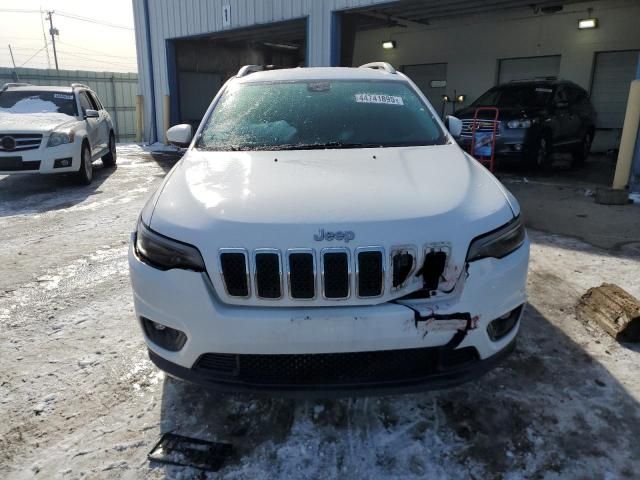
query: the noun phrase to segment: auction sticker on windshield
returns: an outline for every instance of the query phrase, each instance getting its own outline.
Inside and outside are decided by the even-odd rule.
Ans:
[[[374,94],[360,93],[355,95],[355,99],[357,103],[385,104],[394,105],[404,105],[402,97],[397,96]]]

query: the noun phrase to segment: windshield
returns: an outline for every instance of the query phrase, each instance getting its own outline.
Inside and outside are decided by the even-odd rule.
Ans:
[[[42,91],[5,91],[0,93],[0,112],[5,112],[19,114],[44,113],[61,113],[72,116],[77,116],[76,104],[73,93]]]
[[[224,93],[204,126],[195,148],[211,150],[255,150],[388,147],[443,144],[446,137],[426,106],[406,83],[395,81],[342,81],[293,81],[269,83],[264,82],[231,85]]]
[[[546,85],[511,85],[492,88],[476,100],[472,106],[520,107],[542,107],[547,105],[550,101],[553,94],[553,87]]]

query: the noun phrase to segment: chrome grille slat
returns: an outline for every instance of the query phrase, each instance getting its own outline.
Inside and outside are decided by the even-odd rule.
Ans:
[[[356,257],[355,261],[356,271],[356,282],[357,294],[359,298],[376,298],[382,296],[384,292],[385,282],[385,259],[384,250],[380,247],[361,247],[356,250]]]
[[[322,248],[321,255],[321,270],[323,297],[328,300],[344,300],[349,298],[351,293],[351,263],[350,252],[347,248],[339,247]]]
[[[39,148],[42,141],[43,135],[34,133],[0,133],[0,140],[4,137],[12,137],[15,143],[15,147],[10,149],[3,148],[1,140],[0,143],[0,151],[5,152],[15,152],[35,149]]]
[[[257,297],[263,299],[276,300],[282,298],[282,273],[281,258],[279,250],[270,248],[262,248],[254,251],[253,256],[253,266],[252,270],[254,274],[255,290]]]
[[[289,295],[291,299],[298,300],[313,300],[317,297],[316,290],[316,280],[317,274],[316,265],[315,250],[308,248],[295,248],[287,250],[287,280]]]
[[[496,123],[496,136],[500,136],[500,121],[496,121],[487,119],[478,119],[477,121],[476,132],[483,133],[493,133],[494,123]],[[461,136],[466,137],[472,137],[473,125],[474,120],[470,119],[464,119],[466,120],[461,120],[462,126]]]

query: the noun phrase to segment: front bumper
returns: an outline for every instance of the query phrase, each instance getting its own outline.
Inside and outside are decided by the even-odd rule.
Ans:
[[[528,129],[511,129],[501,128],[501,130],[496,138],[495,147],[495,155],[509,157],[522,157],[530,154],[533,147],[531,140],[532,137]],[[472,136],[463,136],[456,140],[460,147],[469,153],[472,141]]]
[[[255,382],[223,382],[200,369],[199,361],[208,354],[226,357],[244,355],[271,355],[352,354],[360,352],[387,352],[402,350],[437,348],[447,344],[455,333],[455,329],[432,329],[423,322],[416,324],[413,310],[394,302],[368,306],[307,307],[269,307],[265,308],[228,305],[220,301],[207,275],[183,270],[160,271],[140,261],[130,245],[129,262],[136,315],[184,332],[188,339],[179,351],[166,350],[145,337],[152,359],[160,368],[177,377],[231,390],[258,389],[277,390],[337,389],[335,384],[323,383],[312,387],[271,385],[255,388]],[[433,388],[467,380],[489,369],[511,348],[517,334],[519,322],[505,337],[493,342],[486,331],[489,322],[523,305],[526,301],[526,281],[529,251],[528,239],[523,246],[503,259],[484,259],[471,263],[468,268],[468,277],[460,296],[436,302],[425,301],[421,303],[440,314],[468,312],[477,319],[477,328],[470,330],[456,351],[471,347],[475,353],[469,364],[455,366],[453,370],[428,372],[426,377],[411,379],[406,385],[391,381],[382,381],[382,387],[415,388],[416,384]],[[376,387],[377,381],[355,385],[356,390]],[[433,354],[425,351],[426,358]]]
[[[467,381],[476,379],[500,364],[516,347],[516,337],[500,351],[484,360],[479,360],[475,349],[471,347],[449,352],[437,347],[418,349],[366,352],[345,354],[279,355],[277,359],[267,356],[263,359],[244,359],[242,355],[234,356],[237,364],[248,363],[250,373],[244,376],[218,369],[214,362],[199,361],[194,368],[186,368],[170,362],[149,349],[149,357],[157,367],[173,377],[210,388],[216,391],[234,393],[265,393],[293,397],[333,397],[381,394],[400,394],[454,387]],[[423,360],[425,365],[415,365],[412,360]],[[312,376],[320,372],[327,372],[327,377]],[[363,362],[373,357],[374,361],[364,367]],[[264,375],[252,377],[254,370]],[[302,378],[303,373],[313,373],[310,377]],[[399,373],[395,378],[389,375],[393,371]],[[402,359],[407,369],[397,363]],[[283,375],[287,375],[288,382],[282,380]],[[362,357],[360,361],[352,361],[358,356]],[[379,361],[375,361],[376,354],[380,354]],[[255,364],[263,366],[256,369]]]
[[[75,172],[79,170],[81,162],[81,143],[78,138],[74,143],[61,145],[54,147],[45,147],[49,137],[45,137],[41,144],[37,149],[21,151],[4,151],[0,152],[0,175],[17,174],[32,174],[34,173],[47,174]],[[70,166],[66,167],[56,167],[56,160],[64,160],[70,160]]]

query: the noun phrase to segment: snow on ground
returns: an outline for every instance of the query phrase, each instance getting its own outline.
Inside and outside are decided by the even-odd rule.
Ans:
[[[96,167],[96,184],[84,188],[59,179],[35,177],[0,177],[0,240],[2,244],[0,286],[0,353],[3,365],[0,380],[0,478],[125,479],[152,478],[309,479],[455,478],[494,479],[638,478],[640,474],[640,381],[637,375],[640,347],[618,344],[595,327],[578,322],[572,309],[584,290],[610,280],[640,297],[638,252],[599,250],[578,240],[531,231],[530,305],[524,317],[518,349],[504,364],[481,379],[450,390],[400,396],[308,401],[217,394],[164,377],[148,360],[140,332],[134,320],[126,262],[127,241],[141,206],[173,162],[166,154],[152,156],[140,147],[119,146],[119,166],[114,172]],[[222,472],[212,473],[148,462],[146,455],[162,433],[170,431],[198,438],[231,442],[237,451]]]

